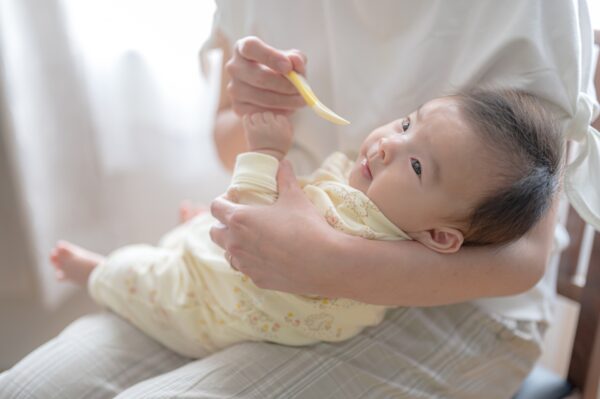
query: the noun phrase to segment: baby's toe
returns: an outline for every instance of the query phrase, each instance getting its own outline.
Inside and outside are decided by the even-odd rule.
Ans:
[[[59,241],[56,246],[56,252],[58,261],[60,262],[66,259],[70,258],[74,255],[76,251],[76,247],[72,244],[66,241]]]
[[[185,222],[188,219],[190,211],[190,204],[188,201],[184,201],[180,204],[179,209],[179,218],[181,222]]]
[[[61,244],[57,244],[56,251],[56,255],[59,259],[69,255],[71,252],[68,246]]]
[[[54,266],[58,266],[58,252],[56,248],[55,248],[50,251],[49,259]]]
[[[55,271],[55,276],[57,280],[62,281],[66,279],[66,278],[65,274],[63,270],[58,269],[56,270]]]

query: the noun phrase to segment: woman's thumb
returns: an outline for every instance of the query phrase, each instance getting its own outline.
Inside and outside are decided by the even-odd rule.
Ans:
[[[277,177],[278,189],[280,197],[281,196],[288,192],[299,188],[297,180],[290,162],[286,160],[282,160],[280,163],[278,172]]]

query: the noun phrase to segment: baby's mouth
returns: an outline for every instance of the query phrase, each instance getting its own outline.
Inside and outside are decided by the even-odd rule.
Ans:
[[[364,177],[365,177],[370,180],[372,180],[372,173],[369,166],[368,161],[368,160],[365,156],[361,162],[361,171]]]

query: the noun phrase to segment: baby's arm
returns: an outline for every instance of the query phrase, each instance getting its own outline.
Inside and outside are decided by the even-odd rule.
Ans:
[[[239,154],[237,158],[231,184],[227,192],[227,197],[235,202],[245,204],[273,204],[278,195],[276,177],[280,161],[285,155],[291,146],[293,133],[291,125],[286,117],[266,112],[243,116],[243,122],[248,148],[250,152]]]
[[[282,160],[291,147],[293,136],[293,131],[290,123],[287,117],[267,112],[265,113],[257,113],[250,115],[245,115],[242,120],[249,151],[262,153],[273,156],[278,160]]]

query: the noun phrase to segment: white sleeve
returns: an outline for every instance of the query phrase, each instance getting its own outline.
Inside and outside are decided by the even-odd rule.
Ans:
[[[269,155],[255,152],[248,152],[237,155],[236,163],[231,183],[227,191],[227,195],[231,200],[242,204],[261,205],[265,205],[274,203],[278,194],[276,177],[279,165],[279,161],[275,158]]]

